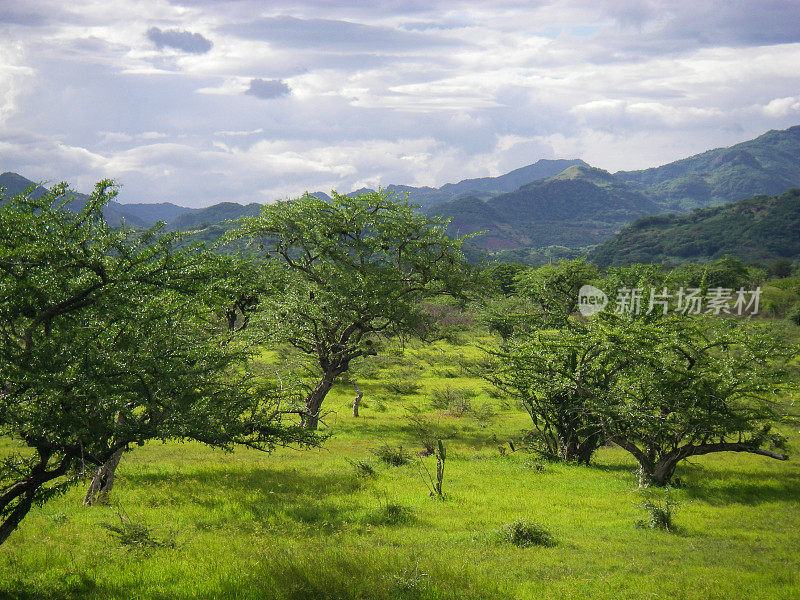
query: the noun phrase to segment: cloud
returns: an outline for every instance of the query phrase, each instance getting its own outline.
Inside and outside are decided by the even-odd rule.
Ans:
[[[69,4],[49,0],[27,0],[23,15],[0,11],[0,170],[14,170],[32,179],[67,180],[83,191],[102,176],[116,178],[126,185],[122,195],[132,201],[169,201],[198,207],[227,199],[245,202],[295,196],[307,189],[349,191],[364,185],[438,185],[467,178],[499,174],[543,158],[578,158],[611,171],[653,166],[712,148],[731,144],[800,123],[800,27],[794,0],[685,0],[621,3],[616,0],[498,0],[489,5],[479,0],[399,0],[381,3],[355,3],[342,0],[205,0],[91,0]]]
[[[5,24],[11,24],[27,26],[34,26],[41,25],[47,21],[43,15],[32,12],[23,12],[8,8],[2,8],[0,11],[0,25]]]
[[[266,79],[252,79],[248,88],[245,92],[245,94],[254,96],[261,99],[272,99],[288,95],[291,91],[289,86],[282,80]]]
[[[368,48],[375,53],[408,52],[417,52],[424,48],[459,45],[461,42],[438,36],[405,31],[385,26],[370,25],[343,20],[314,18],[303,19],[285,15],[282,15],[223,26],[220,31],[245,39],[266,41],[281,47],[323,50],[327,52],[350,51]]]
[[[212,42],[199,33],[193,33],[186,31],[181,31],[176,29],[162,30],[157,27],[150,27],[146,33],[146,37],[155,44],[159,50],[168,47],[192,54],[203,54],[209,52],[213,46]]]

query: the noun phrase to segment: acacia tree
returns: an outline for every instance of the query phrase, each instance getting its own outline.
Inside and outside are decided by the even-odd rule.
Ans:
[[[577,310],[579,289],[597,277],[598,271],[583,259],[577,259],[570,261],[562,261],[558,263],[529,269],[519,273],[516,278],[516,288],[519,295],[531,299],[541,311],[541,318],[549,326],[561,327],[565,325],[570,315]]]
[[[0,208],[0,435],[13,438],[20,451],[0,460],[0,543],[4,542],[31,509],[76,483],[87,466],[101,467],[121,451],[152,439],[191,438],[229,450],[236,442],[267,450],[276,444],[313,443],[313,438],[297,427],[281,425],[281,412],[268,385],[255,382],[245,371],[252,349],[245,336],[232,336],[219,314],[214,294],[203,294],[209,262],[214,258],[198,248],[180,252],[173,250],[175,236],[110,228],[103,219],[102,208],[115,194],[111,182],[101,181],[79,214],[66,210],[69,195],[64,184],[38,199],[23,195],[7,200]]]
[[[519,400],[531,418],[544,452],[551,456],[568,462],[589,463],[595,451],[605,439],[602,423],[594,408],[610,393],[624,363],[620,362],[616,350],[593,323],[564,322],[561,330],[538,329],[507,340],[498,350],[488,351],[499,359],[496,370],[485,377],[511,396]]]
[[[775,332],[741,321],[671,315],[663,318],[630,320],[607,316],[606,320],[615,324],[613,342],[624,365],[609,397],[597,403],[595,410],[609,439],[632,454],[640,463],[640,482],[661,485],[669,483],[679,462],[689,457],[718,452],[746,452],[781,460],[788,459],[781,451],[784,439],[771,429],[783,414],[773,397],[790,381],[786,362],[797,354],[797,348],[787,343]]]
[[[545,452],[554,458],[588,464],[594,452],[604,439],[601,423],[591,410],[598,398],[610,389],[618,370],[612,363],[612,356],[604,339],[596,335],[591,324],[570,317],[577,307],[579,288],[598,276],[596,269],[581,259],[526,270],[516,275],[516,288],[520,296],[532,302],[535,309],[522,312],[496,315],[491,323],[493,329],[502,335],[503,342],[499,349],[486,349],[500,360],[498,369],[485,377],[519,401],[529,414]]]
[[[259,243],[274,268],[274,283],[264,302],[267,312],[272,315],[269,326],[279,340],[314,358],[322,374],[305,399],[304,427],[312,430],[317,428],[324,399],[338,377],[348,370],[353,361],[376,353],[374,339],[381,335],[417,334],[424,329],[425,315],[420,306],[423,299],[442,294],[460,294],[468,281],[470,271],[461,251],[462,239],[452,239],[446,235],[447,220],[415,213],[411,204],[394,200],[388,192],[377,192],[347,197],[334,192],[329,200],[307,195],[299,199],[266,206],[258,216],[242,220],[240,228],[229,234],[227,241],[245,238]]]

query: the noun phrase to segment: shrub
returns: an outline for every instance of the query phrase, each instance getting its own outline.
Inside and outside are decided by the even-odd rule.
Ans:
[[[396,448],[388,445],[384,445],[372,451],[374,455],[389,466],[400,466],[406,464],[410,461],[410,456],[401,446]]]
[[[496,532],[501,542],[509,543],[518,547],[526,548],[533,546],[540,546],[549,547],[555,545],[555,541],[552,535],[542,526],[527,520],[520,519],[504,526]]]
[[[357,476],[362,477],[372,477],[377,475],[375,470],[371,463],[366,460],[362,459],[346,459],[349,464],[353,467],[355,471]]]
[[[647,494],[640,505],[648,514],[647,519],[637,521],[636,525],[640,528],[647,528],[663,530],[671,532],[675,529],[673,518],[674,514],[674,508],[680,504],[670,497],[670,487],[665,487],[663,494],[663,500],[654,495],[643,490],[643,494]]]
[[[453,367],[447,367],[443,368],[438,368],[433,370],[433,375],[439,378],[447,378],[452,379],[457,378],[461,376],[461,372],[457,369]]]
[[[479,406],[473,409],[473,415],[482,427],[486,427],[494,418],[496,414],[494,405],[488,402],[484,402]]]
[[[409,523],[413,518],[413,513],[411,509],[397,503],[387,502],[381,504],[378,508],[371,510],[365,521],[369,524],[378,526],[379,525],[394,526]]]
[[[383,383],[382,387],[390,393],[402,396],[416,394],[421,390],[422,386],[414,381],[399,379]]]
[[[154,537],[151,529],[144,522],[134,522],[124,513],[118,512],[119,525],[108,523],[100,523],[100,526],[109,531],[116,539],[123,546],[135,549],[162,548],[174,548],[177,546],[173,535],[171,534],[162,540]]]
[[[453,400],[448,407],[447,412],[450,416],[458,417],[462,417],[473,410],[471,401],[467,398],[461,397]]]
[[[478,394],[473,390],[468,388],[454,388],[448,385],[446,388],[433,390],[431,396],[431,405],[437,409],[446,409],[452,416],[462,416],[472,410],[470,399]]]

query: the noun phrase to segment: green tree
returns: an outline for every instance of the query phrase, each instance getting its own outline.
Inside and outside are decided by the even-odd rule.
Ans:
[[[589,283],[598,276],[597,270],[583,259],[577,259],[572,261],[562,261],[557,264],[548,265],[523,271],[518,275],[516,287],[519,294],[532,300],[540,309],[545,320],[549,326],[559,326],[567,321],[569,316],[577,310],[578,300],[578,292],[582,286]]]
[[[69,196],[64,183],[39,199],[24,195],[7,200],[0,209],[0,435],[12,438],[20,451],[0,460],[0,544],[9,536],[35,504],[41,504],[79,481],[87,466],[101,467],[119,452],[154,439],[192,438],[216,447],[231,448],[235,442],[266,450],[276,444],[313,443],[313,438],[297,427],[281,425],[282,412],[272,386],[249,377],[246,367],[253,351],[246,337],[232,335],[209,288],[208,267],[216,258],[197,248],[179,252],[174,250],[175,235],[160,235],[156,229],[143,232],[110,228],[103,218],[103,206],[116,194],[110,181],[102,181],[77,215],[66,209]]]
[[[516,278],[522,271],[526,270],[526,266],[519,263],[503,262],[496,262],[485,269],[485,275],[488,281],[504,296],[510,296],[516,292]]]
[[[607,338],[616,348],[616,362],[621,368],[608,397],[599,398],[593,412],[599,416],[609,439],[631,453],[640,463],[641,481],[661,485],[669,483],[679,462],[689,457],[724,451],[746,452],[786,461],[786,455],[779,451],[784,440],[771,429],[783,414],[775,396],[790,380],[785,365],[798,351],[773,331],[766,331],[763,326],[737,320],[671,315],[663,318],[628,320],[608,315],[604,317]]]
[[[330,200],[310,196],[266,206],[259,216],[243,219],[240,229],[231,232],[227,241],[245,238],[258,242],[275,268],[273,285],[264,302],[271,319],[270,326],[277,340],[288,344],[315,359],[321,375],[306,397],[303,425],[310,430],[317,428],[324,399],[338,377],[349,369],[353,361],[376,353],[374,341],[379,336],[425,332],[426,316],[421,308],[421,300],[441,294],[461,294],[470,280],[472,271],[460,252],[463,239],[452,239],[446,235],[447,220],[415,213],[411,205],[396,201],[383,191],[350,197],[333,192]]]
[[[490,328],[500,334],[504,341],[499,350],[487,350],[499,359],[500,366],[497,371],[487,376],[490,381],[519,401],[529,414],[545,452],[553,457],[588,464],[595,450],[604,439],[600,421],[587,408],[610,386],[615,372],[608,367],[608,357],[603,341],[592,337],[592,327],[570,316],[577,309],[579,290],[598,276],[596,269],[581,259],[525,270],[517,276],[516,287],[521,297],[532,303],[536,310],[522,310],[491,315]]]
[[[610,393],[621,367],[616,360],[615,349],[593,325],[574,322],[560,329],[541,329],[507,340],[499,350],[489,350],[499,360],[497,370],[486,378],[520,402],[530,416],[544,452],[552,457],[566,461],[588,464],[595,451],[605,438],[601,421],[593,409]]]

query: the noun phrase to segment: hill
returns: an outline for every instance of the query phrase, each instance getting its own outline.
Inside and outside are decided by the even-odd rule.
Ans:
[[[780,194],[792,187],[800,186],[800,125],[784,130],[772,130],[754,139],[726,148],[715,149],[658,167],[638,171],[616,172],[615,176],[642,189],[668,210],[683,212],[693,208],[724,204],[760,194]]]
[[[2,195],[8,197],[19,195],[28,189],[33,188],[32,196],[39,198],[49,191],[42,186],[16,173],[10,172],[0,173],[0,186],[3,190]],[[109,223],[116,226],[123,222],[132,226],[148,226],[144,219],[127,210],[125,206],[117,202],[110,202],[104,209],[103,213]],[[80,211],[86,203],[88,195],[70,190],[71,198],[66,207],[72,211]],[[0,196],[0,203],[4,198]]]
[[[419,205],[421,209],[426,210],[437,205],[450,202],[464,196],[473,196],[483,200],[505,192],[513,191],[525,184],[538,180],[554,176],[572,165],[588,165],[579,159],[560,159],[556,160],[542,159],[535,163],[496,177],[488,177],[463,180],[457,183],[449,183],[437,188],[390,184],[384,189],[395,193],[400,197],[408,193],[409,202]],[[366,187],[352,192],[348,195],[375,191]],[[314,192],[313,195],[320,197],[329,197],[323,192]]]
[[[264,205],[257,203],[251,203],[246,205],[230,202],[222,202],[206,208],[195,210],[182,214],[168,223],[169,228],[175,230],[184,230],[202,228],[212,225],[216,225],[243,217],[256,216]]]
[[[657,212],[658,206],[647,196],[605,171],[584,165],[573,165],[554,177],[526,184],[514,191],[498,195],[484,202],[473,196],[465,197],[433,207],[427,212],[452,218],[451,229],[454,234],[466,234],[486,230],[484,234],[473,239],[474,243],[489,249],[501,249],[558,245],[577,247],[598,243],[635,218]]]
[[[185,207],[166,202],[164,203],[142,203],[118,204],[119,208],[126,213],[134,216],[138,219],[146,226],[151,226],[160,221],[169,223],[184,215],[192,214],[200,210]]]
[[[745,261],[762,261],[781,257],[793,259],[800,258],[800,189],[794,188],[780,195],[770,196],[761,195],[722,206],[696,210],[688,215],[651,216],[639,219],[594,250],[589,257],[602,266],[632,263],[684,262],[719,258],[730,255]]]

